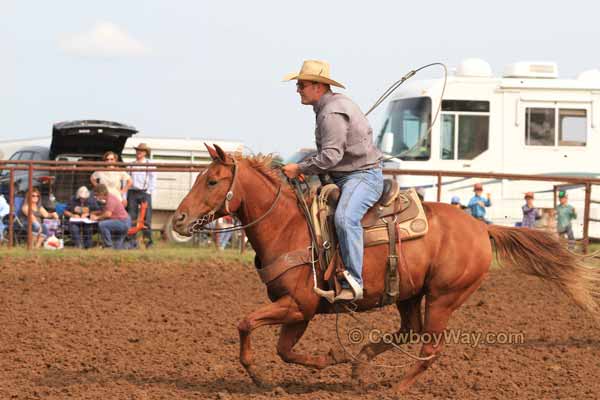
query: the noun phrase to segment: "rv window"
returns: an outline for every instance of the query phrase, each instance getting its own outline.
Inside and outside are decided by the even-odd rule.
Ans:
[[[465,160],[471,160],[488,149],[489,116],[477,115],[459,115],[458,134],[458,159]]]
[[[456,100],[442,100],[442,111],[468,112],[490,112],[490,105],[489,101],[478,101]]]
[[[431,122],[431,99],[428,97],[421,97],[397,100],[391,103],[387,112],[388,113],[382,129],[377,140],[377,145],[381,150],[384,143],[387,148],[385,152],[406,161],[419,160],[428,160],[430,157],[430,146],[429,129]],[[393,140],[389,140],[389,134],[393,135]]]
[[[442,117],[441,147],[441,151],[440,158],[443,160],[454,160],[454,144],[455,122],[455,114],[443,114]]]
[[[526,108],[525,128],[526,142],[527,145],[542,146],[554,146],[555,142],[555,108]]]
[[[586,146],[587,126],[586,110],[578,109],[559,109],[559,146]]]

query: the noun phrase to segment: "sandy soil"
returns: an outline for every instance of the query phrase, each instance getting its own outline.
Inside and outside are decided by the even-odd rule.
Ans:
[[[251,266],[216,261],[196,264],[150,264],[82,266],[74,262],[54,262],[50,265],[29,265],[4,260],[0,269],[0,399],[239,399],[243,398],[322,399],[432,399],[437,398],[484,399],[555,399],[559,398],[590,399],[600,398],[600,331],[589,317],[567,302],[566,298],[549,284],[505,270],[493,270],[484,284],[454,316],[449,326],[457,332],[522,334],[523,344],[449,344],[443,355],[408,393],[397,395],[390,388],[411,361],[402,353],[391,351],[376,359],[368,377],[369,385],[365,392],[357,392],[352,383],[349,364],[318,371],[285,364],[274,352],[278,328],[262,328],[253,335],[258,364],[275,389],[259,389],[253,385],[238,362],[237,324],[242,317],[268,301],[265,290]],[[303,352],[323,352],[336,345],[335,316],[318,316],[298,346]],[[341,330],[350,351],[356,352],[358,347],[347,342],[347,332],[354,328],[392,330],[399,323],[395,308],[360,315],[359,323],[348,316],[340,317]],[[417,346],[408,346],[414,354]]]

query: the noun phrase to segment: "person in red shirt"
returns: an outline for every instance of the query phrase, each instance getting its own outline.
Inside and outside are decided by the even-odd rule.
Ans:
[[[90,217],[93,221],[98,221],[98,226],[103,242],[105,248],[124,249],[123,245],[129,228],[131,227],[131,219],[119,198],[109,192],[107,186],[103,184],[99,184],[94,190],[97,201],[103,206],[102,210],[92,213]]]

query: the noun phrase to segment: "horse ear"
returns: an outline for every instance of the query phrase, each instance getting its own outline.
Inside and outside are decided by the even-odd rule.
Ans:
[[[221,161],[226,162],[227,155],[226,154],[221,147],[216,144],[213,144],[215,149],[218,154],[219,157]]]
[[[215,161],[219,159],[219,155],[216,150],[206,143],[204,143],[204,144],[208,151],[213,161]]]

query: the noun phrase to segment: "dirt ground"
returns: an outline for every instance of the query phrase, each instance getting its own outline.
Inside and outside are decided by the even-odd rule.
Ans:
[[[377,358],[368,377],[369,385],[364,393],[357,391],[352,384],[349,364],[318,371],[286,364],[278,358],[275,349],[278,328],[260,328],[253,336],[257,363],[275,389],[259,389],[253,385],[238,362],[238,339],[236,326],[242,317],[268,301],[265,290],[251,266],[217,260],[196,264],[170,263],[123,264],[106,259],[102,265],[83,266],[75,261],[49,261],[50,265],[28,265],[21,261],[0,261],[0,399],[268,399],[427,399],[448,398],[471,399],[595,399],[600,397],[600,329],[551,285],[505,270],[493,270],[484,284],[454,316],[449,326],[456,332],[506,334],[497,338],[501,342],[511,334],[514,340],[523,339],[522,344],[487,343],[457,343],[448,345],[443,355],[407,393],[396,395],[390,386],[401,377],[410,360],[400,352],[391,351]],[[357,322],[347,316],[340,317],[341,333],[350,352],[359,348],[347,341],[350,329],[393,330],[399,320],[394,308],[387,309],[360,315]],[[335,316],[318,316],[298,346],[301,350],[313,353],[326,351],[336,345]],[[419,349],[412,345],[406,348],[414,354]]]

